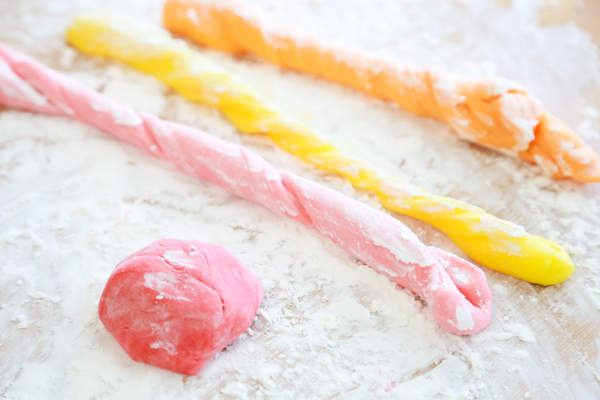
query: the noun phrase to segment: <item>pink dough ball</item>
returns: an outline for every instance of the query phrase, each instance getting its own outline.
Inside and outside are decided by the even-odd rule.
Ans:
[[[253,320],[262,299],[263,289],[257,278],[231,253],[219,247],[204,242],[164,239],[153,243],[120,262],[112,273],[104,289],[99,306],[100,320],[132,359],[183,374],[194,375],[217,353],[247,330]]]

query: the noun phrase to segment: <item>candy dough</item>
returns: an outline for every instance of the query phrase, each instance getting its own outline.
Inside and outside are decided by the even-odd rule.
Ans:
[[[457,79],[442,70],[405,65],[331,44],[316,38],[303,35],[268,18],[250,3],[238,0],[167,0],[164,7],[164,24],[171,32],[190,36],[201,44],[236,53],[252,53],[284,67],[316,75],[351,87],[377,98],[394,101],[401,107],[418,115],[435,118],[445,122],[462,138],[503,152],[537,164],[555,178],[569,177],[582,182],[600,182],[600,158],[596,152],[585,144],[577,134],[542,108],[541,104],[517,84],[500,79],[466,80]]]
[[[98,12],[77,17],[70,26],[67,33],[68,40],[80,49],[88,53],[113,57],[154,76],[175,89],[188,99],[218,107],[241,131],[249,133],[266,133],[278,146],[323,170],[339,173],[348,179],[357,188],[375,192],[384,206],[393,211],[425,221],[444,232],[473,259],[490,268],[531,282],[548,285],[563,282],[573,273],[574,266],[568,254],[557,243],[527,233],[522,227],[500,219],[475,206],[449,198],[435,195],[404,181],[392,177],[373,167],[345,154],[339,149],[315,135],[309,128],[282,111],[246,84],[182,42],[173,38],[163,28],[121,14]]]
[[[195,375],[217,353],[247,330],[253,320],[262,299],[263,291],[260,282],[233,254],[219,247],[203,242],[164,239],[153,243],[128,257],[116,266],[106,285],[99,304],[100,320],[132,359],[187,375]]]
[[[157,157],[169,160],[184,173],[218,185],[243,198],[265,207],[277,215],[291,219],[311,227],[329,238],[355,257],[402,287],[409,289],[428,302],[438,323],[452,333],[467,335],[481,331],[490,321],[492,300],[485,274],[471,263],[431,246],[426,246],[405,226],[397,219],[324,186],[306,180],[289,172],[276,169],[257,155],[240,146],[220,140],[196,129],[160,119],[150,114],[135,111],[106,97],[69,77],[48,68],[29,57],[0,44],[0,103],[17,108],[77,119],[104,131]]]

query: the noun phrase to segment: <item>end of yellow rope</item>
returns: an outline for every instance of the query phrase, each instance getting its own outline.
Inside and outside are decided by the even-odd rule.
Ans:
[[[495,245],[502,242],[501,238],[497,237],[492,241],[487,237],[478,239],[473,237],[456,240],[457,244],[473,259],[487,267],[532,283],[543,285],[554,285],[564,282],[573,274],[575,267],[568,253],[557,243],[547,239],[525,233],[522,237],[508,239],[512,250],[508,251],[508,248],[499,248]]]
[[[545,285],[552,285],[564,282],[573,274],[575,267],[568,253],[558,244],[550,240],[535,236],[531,236],[531,240],[538,241],[547,249],[546,254],[548,258],[547,263],[547,267],[545,273],[540,274],[540,277],[530,282]]]

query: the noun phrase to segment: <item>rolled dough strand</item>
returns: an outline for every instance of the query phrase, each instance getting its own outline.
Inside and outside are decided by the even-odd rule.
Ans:
[[[444,232],[473,259],[490,268],[535,283],[547,285],[563,282],[572,274],[574,267],[570,257],[558,244],[543,238],[527,234],[522,227],[500,219],[476,207],[453,199],[433,195],[409,183],[388,176],[356,159],[347,156],[331,144],[314,135],[310,129],[279,110],[260,94],[221,68],[214,62],[189,48],[184,42],[174,39],[162,28],[130,17],[112,13],[92,13],[75,19],[67,31],[68,40],[78,48],[88,53],[116,58],[142,71],[153,75],[189,99],[217,107],[242,131],[248,133],[266,133],[281,148],[322,169],[343,175],[357,188],[375,192],[384,206],[393,211],[423,220]]]
[[[257,8],[245,2],[236,0],[167,0],[164,7],[164,24],[172,32],[188,36],[202,44],[233,53],[252,53],[283,67],[309,73],[354,88],[374,97],[395,102],[401,107],[418,115],[437,119],[446,122],[462,138],[539,165],[555,179],[570,178],[583,182],[600,182],[600,158],[594,150],[586,146],[576,133],[544,110],[539,102],[528,94],[520,85],[500,79],[488,79],[474,81],[455,79],[441,70],[404,65],[325,42],[280,25],[269,19]],[[547,124],[546,119],[558,122]]]
[[[225,142],[193,128],[162,120],[148,113],[139,113],[100,94],[67,76],[46,67],[31,58],[0,43],[0,103],[17,108],[73,118],[105,131],[156,156],[170,161],[186,174],[214,183],[241,197],[268,208],[275,213],[295,220],[312,227],[332,240],[355,257],[401,286],[411,290],[431,304],[433,313],[439,324],[451,332],[464,335],[476,333],[488,324],[491,312],[492,299],[485,275],[481,270],[468,262],[434,247],[424,246],[413,233],[398,220],[335,191],[273,167],[264,160],[241,146]],[[35,99],[42,95],[46,100],[43,105]]]

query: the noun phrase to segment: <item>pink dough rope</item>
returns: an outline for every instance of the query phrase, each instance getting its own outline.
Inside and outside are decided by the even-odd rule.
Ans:
[[[285,171],[276,169],[260,157],[241,146],[225,142],[196,129],[160,119],[154,115],[135,111],[34,60],[0,43],[0,103],[16,108],[76,119],[111,134],[160,158],[169,160],[184,173],[218,185],[239,196],[267,208],[276,214],[292,219],[314,228],[360,260],[402,287],[410,290],[428,302],[438,323],[451,332],[464,335],[476,333],[486,327],[490,319],[492,300],[485,274],[473,264],[438,248],[425,246],[409,229],[396,219],[333,190]]]

